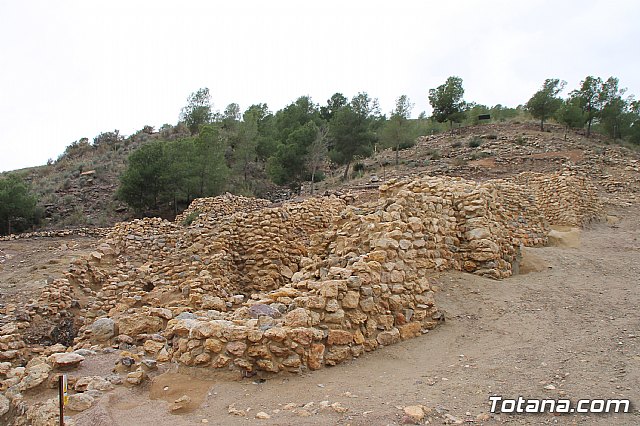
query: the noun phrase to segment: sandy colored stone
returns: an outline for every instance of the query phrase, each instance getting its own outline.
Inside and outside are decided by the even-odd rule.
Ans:
[[[48,357],[48,361],[52,366],[53,368],[60,369],[69,369],[77,367],[85,358],[81,355],[74,353],[54,353]]]
[[[353,342],[353,334],[350,332],[342,330],[329,330],[327,341],[327,345],[345,345],[349,344]]]

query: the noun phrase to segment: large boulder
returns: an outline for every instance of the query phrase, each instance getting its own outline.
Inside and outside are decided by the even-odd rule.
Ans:
[[[94,401],[93,397],[85,393],[79,393],[70,395],[66,406],[69,410],[76,411],[84,411],[91,407]]]
[[[25,375],[21,382],[20,387],[24,390],[35,388],[47,379],[52,368],[46,361],[46,357],[35,357],[26,365]]]
[[[104,317],[96,320],[90,327],[92,339],[98,342],[104,342],[108,341],[116,335],[116,325],[114,320],[110,318]]]
[[[124,316],[118,319],[118,327],[119,333],[134,337],[140,334],[151,334],[156,333],[163,329],[164,322],[160,317],[148,315],[144,313],[135,313],[135,314]]]
[[[76,353],[54,353],[48,357],[48,361],[52,366],[54,368],[62,370],[67,369],[75,368],[85,359],[83,356]]]

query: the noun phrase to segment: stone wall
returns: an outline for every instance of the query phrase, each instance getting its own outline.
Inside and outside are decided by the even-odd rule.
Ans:
[[[108,234],[110,228],[76,228],[72,229],[66,229],[43,231],[28,232],[19,234],[13,234],[0,236],[0,241],[9,241],[21,239],[40,238],[58,238],[72,236],[78,236],[83,237],[87,236],[96,237],[103,237]]]
[[[523,173],[514,178],[515,182],[532,190],[536,198],[536,203],[548,222],[553,225],[576,226],[581,227],[603,218],[604,210],[596,188],[585,174],[565,170],[551,174]]]
[[[83,314],[87,319],[78,336],[76,348],[112,343],[128,350],[137,345],[161,361],[175,361],[183,364],[248,372],[256,370],[271,372],[317,369],[420,334],[436,326],[441,316],[433,302],[433,271],[461,270],[500,279],[510,276],[521,247],[545,243],[550,223],[572,220],[581,224],[597,217],[601,209],[585,178],[567,172],[545,176],[520,176],[512,180],[470,181],[458,178],[428,176],[413,180],[392,180],[379,187],[379,196],[356,206],[334,197],[310,198],[303,202],[228,214],[219,209],[212,220],[201,220],[187,227],[158,219],[146,219],[117,225],[94,254],[74,262],[67,278],[90,298]],[[221,206],[220,200],[208,200],[206,205]],[[548,197],[560,191],[569,191],[568,195]],[[106,322],[112,327],[105,334],[103,326]]]
[[[247,212],[259,209],[271,205],[271,201],[263,199],[238,196],[227,193],[221,196],[213,197],[199,198],[193,201],[188,208],[175,218],[176,223],[182,223],[191,216],[196,216],[196,223],[203,221],[215,221],[221,218],[237,212]]]

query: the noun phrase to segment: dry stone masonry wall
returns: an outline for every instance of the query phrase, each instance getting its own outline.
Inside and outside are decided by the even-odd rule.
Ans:
[[[76,228],[72,229],[53,230],[45,231],[40,231],[17,234],[12,234],[0,236],[0,241],[9,241],[22,239],[41,238],[56,238],[72,236],[78,236],[82,237],[86,236],[99,237],[103,237],[108,234],[110,228]]]
[[[362,205],[349,205],[337,198],[315,198],[276,207],[252,206],[237,213],[206,215],[187,226],[151,218],[117,225],[96,252],[73,265],[67,278],[87,295],[86,321],[77,339],[76,349],[97,344],[114,344],[126,349],[136,344],[161,361],[174,361],[187,365],[251,372],[297,371],[336,364],[376,348],[418,335],[434,327],[442,317],[433,301],[433,271],[456,269],[501,279],[510,276],[522,245],[543,245],[551,223],[583,225],[597,218],[603,211],[586,179],[573,172],[548,175],[526,175],[511,180],[469,181],[461,178],[431,177],[387,182],[379,188],[379,198]],[[193,202],[203,211],[223,212],[221,199]]]
[[[229,193],[227,193],[221,196],[215,197],[200,198],[193,201],[187,209],[175,218],[175,223],[182,223],[190,217],[194,217],[197,221],[214,221],[237,212],[247,212],[259,209],[271,205],[271,201],[263,199],[239,196],[235,196]]]
[[[584,174],[564,171],[548,175],[535,173],[523,173],[517,176],[514,180],[522,186],[531,188],[536,198],[538,207],[544,215],[548,222],[554,225],[577,226],[582,227],[594,221],[600,220],[604,214],[604,210],[595,187]]]

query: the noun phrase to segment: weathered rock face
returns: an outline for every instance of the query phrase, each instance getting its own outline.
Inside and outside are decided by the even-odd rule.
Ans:
[[[137,336],[141,334],[154,333],[163,329],[163,319],[157,316],[153,316],[143,312],[139,312],[129,315],[122,315],[118,320],[118,329],[121,334],[127,335],[133,337]]]
[[[107,315],[114,320],[119,335],[104,342],[141,345],[147,354],[187,365],[247,371],[297,371],[332,366],[377,348],[417,336],[436,326],[441,317],[434,303],[432,272],[450,269],[462,270],[499,279],[510,276],[523,246],[545,244],[550,223],[572,221],[583,224],[600,216],[602,209],[586,179],[569,172],[546,175],[525,175],[509,180],[496,180],[479,183],[458,178],[428,176],[413,180],[392,180],[380,186],[378,198],[358,206],[348,206],[340,198],[313,198],[300,203],[287,203],[278,207],[260,208],[260,203],[237,202],[241,211],[230,215],[220,198],[194,202],[193,210],[203,212],[187,227],[153,218],[117,225],[99,248],[98,255],[76,261],[67,278],[92,297],[86,312],[87,322],[79,336],[76,347],[89,346],[100,335],[116,333]],[[128,383],[140,383],[144,378],[143,370],[129,371]],[[570,187],[572,195],[553,198],[556,192]]]

